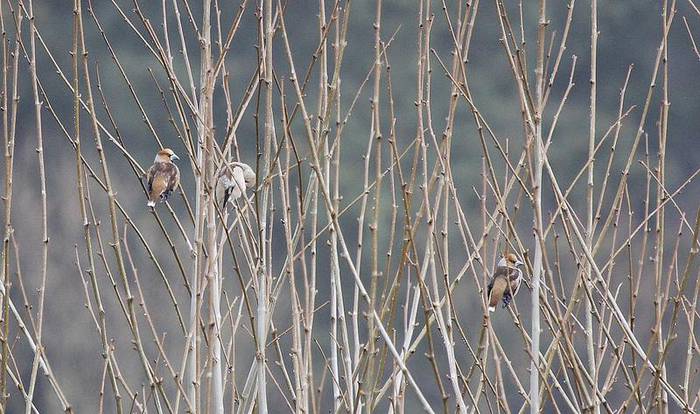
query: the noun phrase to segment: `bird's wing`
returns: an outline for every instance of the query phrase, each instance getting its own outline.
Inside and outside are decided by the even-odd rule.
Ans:
[[[243,168],[239,167],[234,167],[233,170],[233,181],[234,185],[240,192],[242,195],[245,191],[245,175],[243,172]]]
[[[228,168],[227,169],[225,165],[221,170],[218,176],[216,191],[216,199],[221,201],[221,208],[226,205],[229,197],[229,188],[231,180],[231,174]]]
[[[148,176],[149,197],[153,200],[165,193],[172,191],[179,183],[179,171],[176,165],[169,163],[164,163],[160,162],[155,164],[149,169]]]
[[[167,191],[171,191],[175,189],[179,184],[180,178],[179,169],[175,164],[171,163],[167,163],[164,172],[168,176],[167,187]]]
[[[225,187],[226,191],[224,199],[224,205],[229,199],[234,200],[240,197],[244,193],[245,189],[245,183],[244,174],[242,168],[238,166],[234,166],[231,171],[227,170],[226,173],[222,178],[222,183]]]
[[[509,277],[510,287],[509,287],[512,293],[512,295],[515,295],[518,291],[521,285],[522,279],[522,271],[519,269],[511,269],[511,273]]]
[[[509,268],[505,266],[497,266],[495,270],[493,277],[493,279],[495,279],[499,277],[501,277],[505,279],[510,279],[511,277],[511,273],[513,269]]]
[[[488,286],[487,294],[490,300],[496,297],[499,298],[495,301],[496,305],[500,299],[503,295],[507,287],[510,276],[509,271],[511,270],[507,267],[503,266],[497,266]]]
[[[221,171],[218,176],[218,183],[222,188],[226,189],[230,187],[233,179],[232,178],[231,172],[228,168],[224,167]]]
[[[519,269],[515,268],[508,268],[508,277],[509,281],[513,282],[519,279],[521,275],[521,271]]]
[[[225,195],[225,191],[224,180],[226,179],[223,171],[222,171],[218,174],[215,189],[215,199],[220,203],[222,203],[223,199]],[[223,204],[221,204],[222,208],[223,208]]]
[[[520,285],[522,273],[520,269],[504,266],[498,266],[493,277],[495,278],[500,277],[508,282],[507,290],[514,296],[517,292]]]
[[[147,179],[147,190],[150,194],[152,190],[152,185],[153,179],[157,169],[157,164],[154,164],[148,169],[146,177]]]
[[[493,310],[498,304],[501,300],[508,285],[507,281],[504,277],[500,276],[494,276],[494,278],[489,286],[491,287],[489,290],[489,309]]]

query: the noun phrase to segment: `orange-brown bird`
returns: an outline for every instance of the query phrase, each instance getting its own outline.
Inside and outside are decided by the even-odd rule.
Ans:
[[[147,173],[148,197],[147,206],[154,208],[157,201],[165,201],[173,190],[179,185],[180,175],[178,167],[172,161],[180,158],[170,149],[166,148],[161,150],[157,153],[153,164],[149,169]]]
[[[229,199],[234,200],[238,198],[245,193],[246,188],[252,188],[256,183],[256,175],[253,169],[248,164],[237,162],[233,162],[223,167],[222,168],[218,176],[218,182],[223,190],[222,206],[225,206]]]
[[[491,312],[495,311],[497,305],[502,299],[504,308],[510,303],[512,299],[517,293],[523,278],[523,274],[519,266],[524,265],[514,253],[508,253],[506,256],[501,258],[497,265],[493,275],[487,287],[488,309]]]

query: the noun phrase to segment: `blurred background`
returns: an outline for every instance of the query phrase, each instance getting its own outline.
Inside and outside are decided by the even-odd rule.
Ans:
[[[104,364],[94,322],[84,305],[85,293],[76,264],[76,251],[84,250],[76,183],[75,153],[67,135],[73,131],[72,93],[52,62],[70,79],[73,18],[70,2],[45,0],[34,3],[37,29],[42,39],[37,54],[38,75],[44,89],[43,111],[50,241],[44,338],[47,356],[75,412],[96,412]],[[135,10],[135,2],[157,31],[162,30],[161,2],[102,1],[92,1],[93,11],[105,33],[101,34],[85,6],[85,28],[91,74],[107,104],[113,126],[103,103],[98,103],[99,118],[143,167],[149,166],[158,148],[154,133],[180,156],[186,153],[169,118],[159,88],[168,94],[169,85],[163,69],[130,25],[143,33],[144,28]],[[621,2],[602,2],[599,6],[598,90],[597,133],[600,138],[616,119],[620,94],[629,66],[633,66],[624,107],[634,106],[624,124],[617,149],[621,155],[629,150],[639,122],[663,32],[661,1],[642,0]],[[666,187],[675,191],[700,165],[696,151],[700,149],[700,100],[698,96],[700,63],[684,21],[700,41],[700,15],[689,2],[682,1],[669,33],[668,58],[670,113],[666,161]],[[33,102],[27,60],[21,59],[14,172],[13,227],[20,257],[12,270],[14,282],[20,271],[28,296],[26,300],[13,283],[12,296],[16,304],[28,304],[24,311],[35,312],[40,268],[41,228],[36,224],[41,213]],[[575,4],[568,42],[552,92],[545,128],[551,124],[554,105],[558,105],[566,87],[574,54],[577,58],[573,87],[559,119],[548,155],[561,183],[569,183],[587,159],[590,76],[590,3],[580,0]],[[481,1],[468,60],[470,86],[477,106],[500,140],[519,155],[523,145],[523,128],[518,94],[501,40],[502,36],[493,1]],[[399,148],[406,148],[416,137],[416,67],[418,34],[418,6],[413,1],[383,0],[382,40],[389,41],[387,63],[390,67]],[[117,147],[103,135],[105,153],[119,201],[153,248],[184,307],[188,297],[174,259],[145,203],[145,197],[137,177]],[[477,227],[482,224],[478,195],[482,190],[482,150],[468,106],[460,102],[452,144],[452,172],[468,222]],[[345,60],[342,70],[341,107],[346,111],[373,64],[375,2],[368,1],[353,1]],[[362,192],[364,154],[370,134],[370,86],[365,86],[346,125],[341,158],[345,202]],[[232,102],[237,105],[256,70],[258,31],[255,4],[248,4],[226,63]],[[285,3],[286,23],[298,73],[304,73],[318,44],[318,2],[296,0]],[[155,304],[165,304],[149,310],[175,353],[180,352],[181,338],[163,286],[142,250],[133,249],[144,293]],[[434,130],[442,132],[447,114],[451,85],[437,59],[433,57],[431,102]],[[143,375],[123,321],[116,317],[109,321],[116,352],[124,355],[124,375],[133,379]],[[525,373],[529,365],[524,346],[506,311],[493,316],[518,372]],[[439,1],[433,4],[432,46],[436,55],[449,66],[454,45]],[[237,131],[241,160],[255,165],[256,143],[263,126],[256,127],[254,104],[249,107]],[[458,309],[473,336],[480,325],[482,308],[478,292],[466,285],[459,287]],[[634,157],[642,160],[648,147],[652,161],[657,157],[660,98],[656,89],[644,129],[647,134]],[[10,345],[18,344],[13,365],[27,382],[32,368],[32,352],[20,346],[23,340],[15,327],[11,328]],[[554,33],[555,54],[564,28],[568,2],[549,2],[549,34]],[[537,8],[526,1],[523,6],[529,60],[534,68]],[[630,193],[640,195],[631,209],[639,212],[644,208],[645,168],[635,161],[630,174]],[[698,186],[692,182],[675,200],[691,222],[698,205]],[[35,401],[41,412],[57,412],[56,401],[46,381],[38,381]],[[221,143],[227,125],[221,88],[215,98],[216,139]],[[83,152],[98,166],[88,115],[82,114]],[[194,180],[188,162],[181,157],[183,191],[194,201]],[[290,78],[280,40],[274,47],[278,79]],[[516,215],[521,236],[531,242],[532,214],[528,211]],[[355,206],[341,219],[353,244],[359,206]],[[641,304],[636,323],[645,326],[654,318],[651,304]],[[221,21],[230,22],[238,9],[236,2],[221,3]],[[19,412],[25,404],[12,386],[8,412]],[[91,186],[96,210],[106,212],[107,196]],[[106,260],[113,261],[106,215],[102,215]],[[188,36],[195,79],[199,60],[196,40]],[[105,294],[107,314],[121,313],[112,295]],[[5,7],[5,24],[11,47],[14,40],[10,11]],[[583,190],[573,193],[570,202],[583,213]],[[110,54],[104,34],[128,77],[128,85]],[[552,213],[553,195],[549,189],[544,194],[546,216]],[[669,234],[678,229],[679,215],[668,213]],[[454,269],[462,265],[465,257],[454,248],[451,253]],[[618,156],[611,171],[616,178],[627,159]],[[170,204],[183,217],[186,210],[178,195]],[[201,20],[201,5],[189,1],[195,22]],[[319,297],[326,299],[329,281],[319,279]],[[137,91],[139,102],[149,117],[144,121],[129,87]],[[413,367],[416,373],[430,367],[423,358],[417,358]],[[230,279],[223,283],[233,298],[239,285]],[[521,312],[529,302],[529,291],[519,297]],[[187,250],[182,238],[175,238],[176,248],[186,255]],[[388,222],[391,204],[385,201],[382,222]],[[325,326],[330,320],[322,313],[315,323]],[[515,390],[508,398],[517,403],[523,400]],[[596,166],[596,180],[602,179],[603,165]],[[279,270],[284,256],[278,255],[273,267]],[[390,109],[384,96],[381,111],[386,115]],[[381,128],[387,132],[391,124],[388,115]],[[529,311],[523,311],[523,322],[529,327]],[[328,269],[327,259],[319,258],[319,267]],[[287,312],[288,306],[280,302],[277,312]],[[440,397],[426,385],[431,400]],[[171,217],[164,217],[166,226],[175,226]],[[309,102],[314,102],[315,87],[309,93]],[[133,231],[127,242],[137,245]],[[178,68],[183,69],[181,56],[176,56]],[[517,7],[511,7],[512,18],[517,17]],[[316,72],[309,82],[318,83]]]

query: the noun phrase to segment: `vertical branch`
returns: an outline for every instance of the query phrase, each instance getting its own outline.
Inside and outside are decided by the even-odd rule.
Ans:
[[[301,347],[301,341],[303,320],[300,310],[299,297],[294,268],[294,260],[290,260],[294,255],[294,247],[291,226],[292,221],[291,212],[291,199],[289,189],[289,176],[283,172],[282,168],[288,169],[290,162],[290,145],[289,127],[286,109],[284,87],[284,83],[280,83],[281,104],[283,108],[282,117],[285,151],[285,165],[282,166],[277,162],[277,171],[280,176],[280,188],[283,210],[283,226],[285,234],[287,253],[287,259],[285,272],[290,286],[290,302],[292,322],[292,337],[291,354],[294,371],[294,379],[293,392],[296,412],[308,412],[308,393],[309,385],[306,381],[304,359]],[[303,218],[299,217],[299,222],[303,225]],[[315,246],[311,246],[312,252]],[[305,273],[305,265],[302,265]],[[301,205],[298,210],[302,210]],[[308,285],[304,286],[308,289]]]
[[[257,310],[256,321],[257,343],[256,355],[257,391],[258,413],[267,414],[267,388],[265,348],[266,344],[268,317],[268,289],[267,285],[268,271],[267,257],[270,246],[267,242],[267,225],[268,201],[270,184],[267,176],[270,166],[270,151],[274,133],[273,116],[273,92],[272,43],[273,37],[272,6],[272,0],[262,0],[261,6],[263,14],[263,33],[262,46],[264,75],[263,80],[265,96],[264,107],[265,113],[262,168],[257,168],[264,173],[257,175],[262,178],[262,202],[259,206],[259,229],[260,235],[259,242],[260,246],[257,264]]]
[[[370,105],[371,111],[371,118],[370,145],[375,146],[375,179],[373,215],[372,220],[369,226],[371,239],[371,254],[370,307],[377,303],[377,287],[379,275],[379,258],[378,231],[381,201],[381,143],[382,138],[380,112],[380,95],[382,58],[381,45],[382,0],[376,0],[375,8],[374,35],[374,79],[373,92]],[[374,321],[369,317],[367,327],[367,353],[367,369],[363,383],[367,385],[369,394],[367,401],[367,408],[371,409],[374,398],[374,378],[378,354],[376,350]],[[369,165],[369,159],[365,162]]]
[[[368,334],[365,345],[361,347],[359,324],[359,301],[360,294],[359,287],[355,286],[353,294],[353,309],[352,313],[354,344],[354,359],[355,369],[360,369],[361,354],[365,353],[366,368],[365,374],[356,376],[355,381],[356,393],[358,397],[358,411],[364,403],[363,398],[367,393],[367,389],[372,385],[362,381],[362,377],[371,374],[370,366],[373,362],[372,355],[373,350],[371,334],[374,328],[373,320],[367,319],[367,330]],[[371,159],[373,144],[375,121],[373,102],[375,98],[374,93],[378,93],[378,82],[369,103],[371,120],[370,132],[367,142],[366,151],[363,156],[363,190],[357,228],[357,244],[355,261],[354,265],[357,269],[361,269],[364,250],[365,222],[368,200],[370,192],[369,188]],[[375,20],[373,24],[375,35],[375,48],[379,48],[377,43],[380,30],[379,22],[381,18],[381,1],[376,1],[375,6]],[[375,75],[375,84],[378,80],[377,55],[373,63]],[[366,315],[370,312],[368,308]]]
[[[353,370],[352,349],[350,345],[340,270],[338,235],[332,225],[329,229],[330,236],[331,300],[333,309],[331,311],[332,324],[331,331],[335,339],[331,353],[331,366],[335,378],[340,379],[340,370],[337,365],[343,366],[345,374],[345,389],[341,390],[340,385],[334,381],[334,413],[340,406],[344,393],[349,396],[355,396],[355,380],[351,374]],[[342,121],[340,100],[341,94],[340,83],[341,85],[340,71],[346,40],[350,8],[350,2],[346,2],[343,17],[343,25],[340,24],[340,14],[337,7],[334,11],[336,24],[334,48],[334,68],[333,79],[330,86],[331,103],[329,101],[329,111],[332,106],[335,110],[335,124],[340,126]],[[337,144],[332,154],[331,164],[332,168],[333,202],[333,211],[339,211],[342,194],[340,190],[341,176],[341,159],[340,130],[338,128],[336,138]],[[348,398],[347,408],[349,412],[355,412],[355,398]],[[337,359],[342,358],[342,363]],[[330,114],[327,118],[330,122]],[[340,356],[337,354],[340,348]]]
[[[657,326],[654,330],[654,335],[658,338],[656,342],[660,368],[656,375],[666,380],[666,364],[661,361],[664,355],[663,330],[663,323],[664,313],[662,309],[665,301],[663,290],[663,283],[671,280],[664,269],[665,233],[665,210],[663,203],[667,196],[664,188],[665,182],[665,165],[669,107],[670,107],[669,96],[668,37],[663,51],[662,66],[663,73],[662,82],[662,97],[659,123],[658,124],[659,142],[657,172],[658,176],[657,183],[657,197],[656,202],[659,209],[656,218],[655,228],[656,238],[656,254],[654,260],[654,268],[656,284],[656,296],[654,303],[656,310],[656,320]],[[668,399],[667,393],[661,387],[655,386],[656,392],[654,396],[658,412],[666,412]],[[664,0],[662,11],[662,29],[669,16],[668,1]]]
[[[48,267],[48,251],[49,245],[47,207],[46,175],[44,151],[42,117],[41,113],[42,105],[39,95],[36,53],[36,24],[33,7],[33,1],[29,0],[28,15],[30,26],[30,71],[33,97],[34,101],[34,122],[37,145],[36,150],[38,159],[41,205],[41,226],[42,238],[40,279],[37,330],[36,335],[37,349],[35,353],[28,393],[26,399],[25,414],[31,413],[33,396],[35,389],[40,359],[44,352],[43,339],[43,330],[46,282]]]
[[[9,114],[8,83],[8,69],[9,65],[8,58],[9,41],[5,25],[5,6],[0,2],[0,26],[2,34],[2,92],[0,105],[5,109],[2,113],[2,131],[4,142],[4,154],[5,174],[3,198],[4,202],[4,230],[2,254],[2,278],[0,282],[4,287],[4,295],[0,296],[2,316],[0,339],[2,346],[2,359],[0,377],[0,409],[4,413],[7,405],[7,390],[6,376],[8,365],[9,343],[9,318],[10,266],[10,239],[12,232],[12,204],[14,164],[14,135],[10,134]],[[15,78],[12,97],[15,96],[17,83]],[[17,62],[18,54],[14,54],[13,62]],[[16,100],[12,106],[16,107]]]
[[[211,5],[210,0],[203,0],[203,23],[207,29],[200,40],[201,53],[200,58],[200,91],[199,102],[195,101],[197,96],[189,64],[186,43],[180,25],[179,11],[177,7],[177,2],[173,1],[184,56],[191,87],[193,103],[197,117],[197,135],[196,156],[192,170],[195,175],[195,222],[194,233],[195,247],[192,252],[192,271],[190,283],[191,289],[188,340],[185,381],[187,389],[188,399],[191,403],[193,413],[199,413],[201,386],[198,379],[199,367],[199,350],[200,332],[199,328],[200,312],[200,304],[203,298],[201,283],[205,265],[204,242],[204,231],[205,221],[208,211],[205,204],[207,200],[205,192],[206,181],[205,164],[205,146],[207,133],[212,133],[207,127],[203,100],[207,93],[205,85],[207,81],[206,62],[211,46],[204,37],[210,36],[208,19]]]
[[[308,412],[310,401],[313,410],[317,409],[316,400],[316,395],[314,391],[314,376],[312,347],[314,335],[312,334],[314,325],[317,288],[317,278],[319,268],[316,239],[311,246],[311,271],[305,281],[304,292],[305,299],[303,324],[304,340],[304,350],[302,354],[302,373],[304,377],[301,399],[301,405],[299,409]],[[318,26],[319,46],[316,50],[316,54],[319,64],[318,93],[316,130],[318,143],[323,151],[322,155],[323,165],[318,167],[323,169],[326,181],[330,183],[330,158],[328,136],[328,105],[329,101],[328,92],[328,72],[327,35],[329,31],[329,24],[326,17],[326,0],[319,0]],[[311,226],[313,234],[317,234],[318,226],[318,204],[319,200],[318,187],[317,181],[312,195],[311,218]],[[330,215],[326,209],[326,215],[330,222]],[[335,384],[337,377],[330,380]]]
[[[543,247],[544,249],[542,210],[542,174],[545,156],[542,135],[542,123],[544,83],[545,49],[545,37],[547,24],[546,15],[546,0],[539,0],[539,15],[537,45],[537,60],[535,70],[535,105],[534,127],[535,131],[534,142],[534,147],[533,185],[535,252],[533,267],[531,301],[531,345],[530,384],[530,413],[538,414],[540,410],[539,381],[539,359],[540,337],[541,330],[540,325],[540,286],[543,270]]]
[[[343,397],[341,389],[338,348],[343,347],[342,341],[338,334],[338,325],[339,315],[344,325],[344,311],[341,282],[339,273],[338,244],[337,236],[331,226],[329,230],[330,244],[330,295],[331,307],[330,311],[331,325],[330,333],[333,339],[331,345],[330,367],[332,378],[333,412],[339,412]],[[329,155],[327,171],[327,181],[333,184],[333,207],[337,212],[339,201],[339,160],[340,144],[335,151]],[[339,53],[341,29],[338,10],[334,9],[331,19],[335,22],[335,39],[333,44],[335,72],[339,73],[340,57]],[[334,116],[336,125],[340,125],[340,93],[339,89],[335,95],[336,103],[329,101],[329,112],[327,120],[329,121],[333,115],[330,111],[331,106],[335,108]],[[353,381],[346,381],[347,395],[353,395],[352,388]],[[353,409],[352,398],[349,398],[350,403],[348,408]],[[339,81],[334,77],[334,85]],[[346,331],[341,325],[341,330]]]
[[[593,206],[594,202],[594,158],[596,142],[596,136],[597,66],[597,43],[598,39],[597,16],[597,0],[591,0],[591,32],[590,97],[589,128],[588,161],[586,196],[587,205],[586,228],[586,240],[588,248],[591,249],[593,244],[594,216]],[[593,414],[600,414],[599,400],[596,391],[598,387],[598,374],[595,353],[593,333],[593,306],[591,297],[587,297],[586,304],[585,326],[587,358],[589,374],[593,382]],[[593,283],[590,263],[586,262],[584,271],[586,278],[587,290],[591,291]]]
[[[224,414],[224,407],[223,386],[221,364],[221,273],[218,265],[217,212],[215,203],[216,163],[213,110],[213,100],[216,77],[212,65],[211,24],[211,0],[204,0],[201,34],[201,44],[202,52],[200,64],[201,94],[200,98],[199,115],[203,120],[204,144],[204,198],[206,205],[206,210],[199,213],[206,216],[206,244],[207,248],[206,263],[206,285],[209,289],[208,299],[209,309],[207,368],[208,372],[207,378],[209,384],[206,403],[207,411],[219,414]],[[202,296],[205,288],[201,287],[202,292]]]

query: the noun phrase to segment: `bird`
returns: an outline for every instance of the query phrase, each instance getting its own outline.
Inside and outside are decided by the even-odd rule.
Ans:
[[[225,206],[229,199],[234,200],[238,198],[245,193],[246,188],[252,188],[256,183],[256,175],[253,169],[247,164],[239,162],[233,162],[222,167],[218,175],[218,183],[223,190],[223,194],[222,205]]]
[[[179,185],[180,177],[180,173],[178,168],[172,161],[180,158],[169,148],[165,148],[157,152],[153,165],[149,169],[147,173],[148,199],[147,206],[154,208],[157,201],[165,201],[173,190]]]
[[[503,308],[507,307],[513,298],[517,293],[523,278],[523,271],[518,267],[524,264],[514,253],[508,253],[500,259],[487,287],[488,308],[489,312],[495,311],[496,307],[501,300],[503,301]]]

